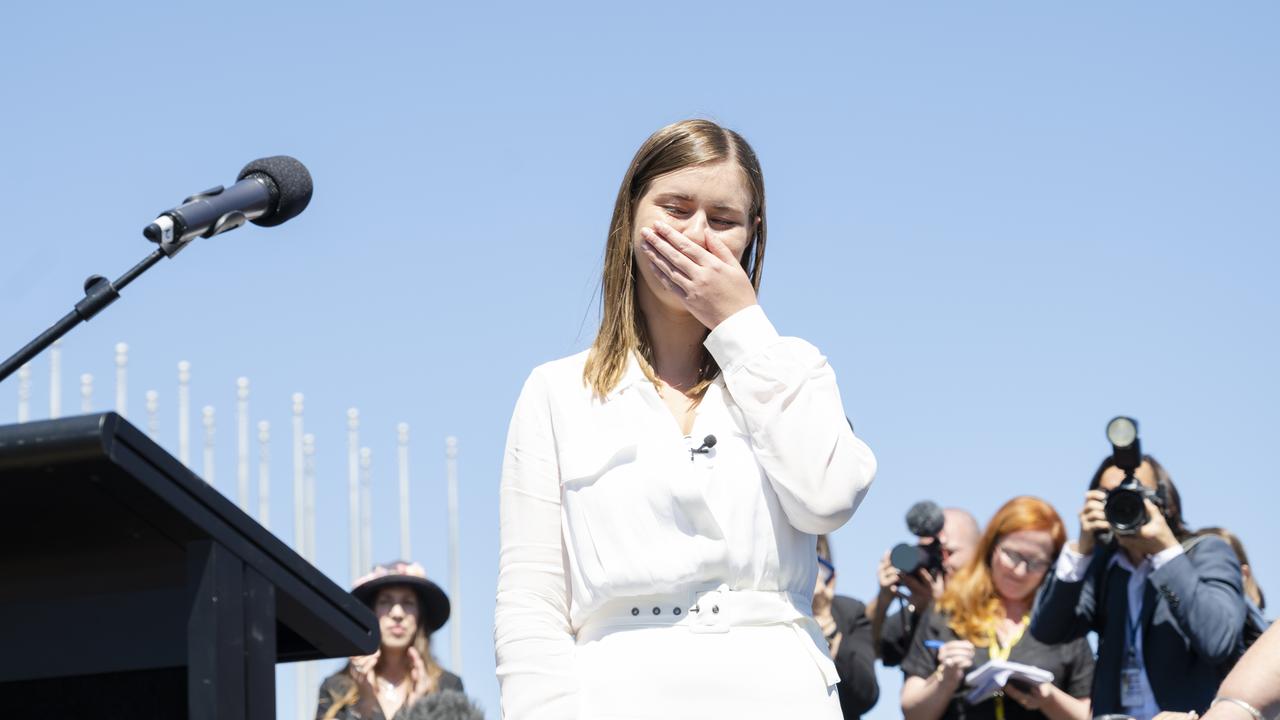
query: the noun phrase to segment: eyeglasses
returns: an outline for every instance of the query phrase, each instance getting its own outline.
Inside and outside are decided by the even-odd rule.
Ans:
[[[1005,565],[1010,569],[1017,569],[1018,566],[1025,564],[1026,568],[1029,573],[1038,573],[1046,571],[1052,564],[1050,560],[1029,557],[1017,552],[1001,546],[999,550]]]
[[[835,569],[833,564],[825,558],[818,556],[819,572],[819,578],[824,585],[829,584],[834,580],[835,574]]]

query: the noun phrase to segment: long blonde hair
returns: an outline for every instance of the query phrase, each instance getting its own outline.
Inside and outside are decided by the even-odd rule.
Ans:
[[[361,700],[358,684],[350,677],[351,663],[347,663],[329,691],[333,703],[323,717],[323,720],[334,720],[342,709],[358,704]],[[423,659],[432,686],[427,694],[433,694],[440,691],[440,679],[444,672],[430,652],[430,634],[420,625],[411,644]]]
[[[1050,534],[1053,546],[1052,557],[1056,558],[1066,540],[1065,525],[1054,508],[1042,499],[1030,496],[1020,496],[1009,501],[999,509],[988,524],[972,559],[950,579],[938,603],[938,608],[949,616],[949,626],[961,638],[981,647],[988,644],[989,632],[1004,613],[991,576],[991,567],[996,546],[1007,534],[1027,530],[1045,531]]]
[[[751,205],[747,222],[755,221],[753,234],[743,254],[742,265],[757,293],[760,285],[766,240],[765,192],[762,172],[756,154],[742,136],[709,120],[691,119],[669,125],[652,134],[639,148],[625,174],[618,193],[610,225],[602,274],[602,302],[601,323],[583,372],[584,383],[602,399],[621,381],[631,356],[636,355],[646,376],[655,382],[652,351],[642,312],[637,303],[637,267],[632,245],[635,207],[655,178],[685,168],[728,161],[738,163],[751,190]],[[720,369],[705,347],[700,360],[699,382],[690,390],[693,397],[700,397],[710,383],[719,375]]]

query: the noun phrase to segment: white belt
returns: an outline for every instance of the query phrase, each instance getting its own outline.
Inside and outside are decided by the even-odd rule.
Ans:
[[[694,633],[728,633],[733,627],[783,625],[791,627],[830,687],[839,682],[839,675],[827,651],[827,641],[806,606],[810,599],[800,594],[783,591],[735,590],[722,583],[714,589],[698,589],[664,594],[618,598],[607,602],[588,617],[577,631],[577,641],[583,643],[614,631],[660,626],[680,627]]]

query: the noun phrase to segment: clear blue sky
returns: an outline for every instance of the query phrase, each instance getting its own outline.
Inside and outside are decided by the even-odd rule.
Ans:
[[[613,194],[632,152],[659,125],[703,115],[741,131],[760,152],[769,191],[770,243],[761,301],[778,328],[822,347],[838,373],[848,413],[880,459],[880,475],[860,513],[833,538],[841,592],[868,597],[878,555],[906,535],[901,514],[921,497],[970,508],[983,520],[1013,494],[1041,494],[1073,522],[1088,475],[1107,450],[1102,426],[1118,412],[1139,418],[1144,446],[1172,470],[1192,525],[1225,524],[1244,537],[1264,588],[1280,594],[1280,555],[1270,511],[1280,503],[1280,474],[1269,450],[1280,433],[1276,269],[1280,256],[1280,54],[1275,43],[1280,11],[1272,2],[683,4],[139,3],[17,3],[0,26],[1,166],[0,342],[6,355],[70,309],[87,274],[116,276],[151,250],[140,228],[188,194],[231,179],[250,158],[294,154],[315,176],[316,196],[305,214],[278,229],[247,228],[197,244],[143,276],[116,305],[66,340],[63,407],[76,408],[79,373],[98,377],[97,407],[111,405],[114,342],[132,346],[131,410],[140,424],[143,391],[160,390],[165,444],[176,449],[176,362],[193,362],[193,403],[220,413],[219,487],[234,477],[234,378],[251,377],[253,415],[275,427],[273,526],[291,541],[287,437],[291,392],[306,393],[308,429],[319,438],[319,567],[347,584],[344,410],[359,406],[375,461],[375,557],[396,555],[395,423],[413,425],[416,554],[433,576],[446,581],[443,437],[458,435],[462,456],[464,681],[496,719],[491,634],[497,555],[497,484],[508,415],[529,368],[587,346],[595,330],[594,294]],[[897,672],[882,672],[882,699],[871,718],[897,717]],[[37,417],[47,412],[47,359],[34,363]],[[280,671],[280,718],[294,718],[291,668]],[[16,381],[0,386],[0,422],[15,419]],[[437,655],[448,661],[448,628],[438,636]]]

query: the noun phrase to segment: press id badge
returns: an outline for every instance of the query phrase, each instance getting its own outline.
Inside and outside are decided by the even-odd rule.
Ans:
[[[1134,652],[1130,651],[1126,655],[1126,659],[1120,674],[1120,704],[1126,708],[1138,708],[1144,705],[1144,692],[1143,671]]]

